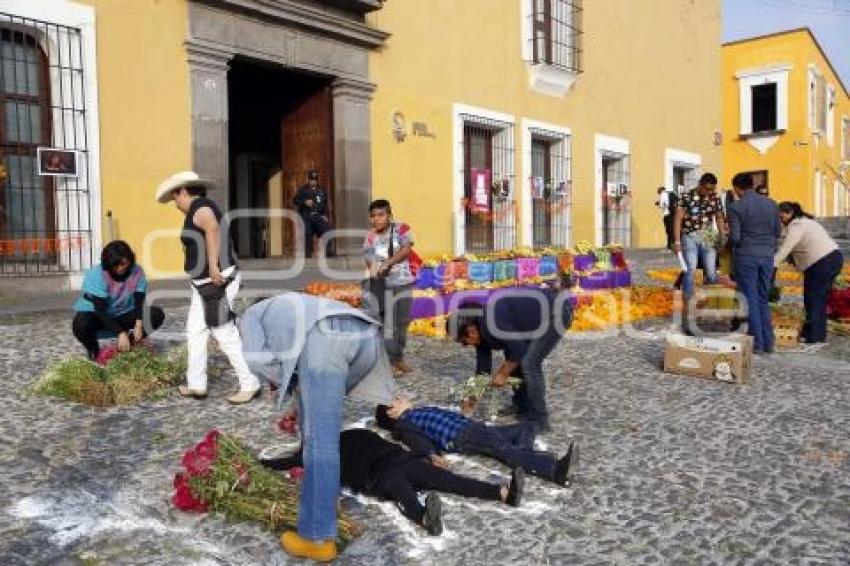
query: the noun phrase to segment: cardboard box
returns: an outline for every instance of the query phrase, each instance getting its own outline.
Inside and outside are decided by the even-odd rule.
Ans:
[[[795,348],[799,346],[800,329],[798,325],[792,323],[774,322],[775,345],[779,348]]]
[[[700,338],[674,334],[667,337],[664,362],[664,372],[700,377],[734,383],[745,383],[748,379],[752,363],[753,347],[753,337],[742,335],[732,335],[723,339]]]

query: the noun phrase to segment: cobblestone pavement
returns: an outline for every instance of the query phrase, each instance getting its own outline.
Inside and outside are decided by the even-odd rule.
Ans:
[[[565,490],[531,477],[525,504],[518,510],[491,503],[444,496],[445,533],[436,539],[411,526],[388,504],[362,498],[346,498],[343,505],[368,526],[366,534],[344,552],[340,564],[738,564],[847,564],[850,560],[850,370],[847,338],[837,338],[817,355],[781,354],[755,360],[750,385],[737,386],[661,373],[661,326],[642,333],[607,337],[569,336],[546,362],[554,430],[540,439],[550,449],[561,452],[571,439],[582,443],[582,464],[573,484]],[[175,397],[134,407],[99,410],[27,393],[48,362],[79,351],[70,334],[67,313],[7,316],[0,324],[0,349],[4,373],[0,396],[0,562],[4,564],[287,564],[275,536],[251,524],[226,524],[219,516],[183,514],[170,507],[171,479],[183,450],[213,427],[236,433],[257,449],[285,441],[275,430],[276,416],[269,395],[247,407],[229,407],[223,398],[236,381],[229,370],[212,382],[210,399],[200,402]],[[417,370],[399,384],[417,402],[446,403],[449,386],[473,373],[473,353],[452,345],[417,339],[411,344],[409,359]],[[483,478],[506,478],[508,470],[493,461],[466,457],[452,459],[454,469]],[[179,337],[184,309],[172,310],[159,340]],[[347,407],[347,422],[361,421],[370,413],[365,406]]]

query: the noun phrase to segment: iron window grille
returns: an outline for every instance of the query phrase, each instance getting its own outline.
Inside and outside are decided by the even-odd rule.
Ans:
[[[463,122],[463,136],[462,141],[464,190],[466,251],[470,253],[484,253],[512,248],[516,242],[517,211],[515,195],[515,169],[514,124],[467,114],[461,114],[460,118]],[[473,173],[484,173],[490,182],[489,202],[484,210],[477,206],[473,193]]]
[[[532,216],[532,243],[535,248],[556,247],[565,247],[570,244],[571,224],[572,194],[570,176],[570,137],[561,133],[538,128],[530,128],[531,140],[531,176],[530,180]]]
[[[525,0],[531,3],[531,51],[533,63],[548,65],[575,73],[581,72],[582,67],[581,46],[583,9],[581,0]]]
[[[603,152],[602,159],[603,180],[601,195],[601,235],[600,240],[603,245],[618,243],[628,248],[631,244],[631,203],[630,170],[629,155],[612,152]]]
[[[87,132],[87,117],[81,29],[75,28],[0,12],[0,274],[22,274],[79,271],[92,265],[92,222],[90,206],[90,165]],[[75,151],[77,176],[40,176],[37,160],[39,146]]]

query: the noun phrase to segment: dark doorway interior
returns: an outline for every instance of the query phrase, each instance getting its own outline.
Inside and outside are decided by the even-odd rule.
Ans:
[[[230,210],[292,208],[292,199],[298,186],[306,182],[306,173],[311,168],[319,171],[322,185],[329,191],[331,214],[333,210],[332,122],[329,89],[329,79],[244,59],[238,58],[232,62],[228,75],[230,173]],[[239,257],[260,258],[292,255],[295,245],[293,224],[271,215],[257,214],[235,221],[232,231]],[[316,133],[328,143],[308,143],[304,137],[291,133],[304,122],[305,105],[311,109],[310,117]]]

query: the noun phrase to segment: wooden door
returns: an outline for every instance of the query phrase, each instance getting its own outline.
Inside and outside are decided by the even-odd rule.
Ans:
[[[332,100],[330,86],[324,86],[297,103],[282,119],[282,141],[283,203],[286,208],[293,209],[292,200],[299,188],[307,182],[307,175],[310,170],[318,170],[320,177],[319,183],[328,193],[331,225],[336,225],[334,219],[333,138]],[[294,227],[291,222],[284,222],[282,248],[284,255],[292,256],[296,248]]]

